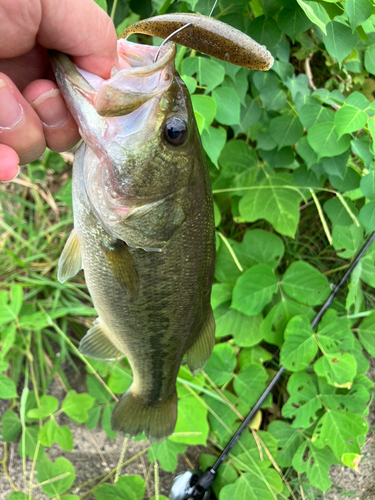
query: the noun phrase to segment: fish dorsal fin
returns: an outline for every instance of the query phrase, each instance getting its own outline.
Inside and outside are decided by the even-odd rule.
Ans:
[[[101,245],[108,264],[116,280],[126,292],[131,299],[136,298],[138,290],[138,278],[133,259],[128,247],[125,242],[118,240],[111,246]]]
[[[79,270],[82,269],[82,258],[80,244],[77,236],[74,229],[73,229],[65,245],[59,260],[58,267],[58,272],[57,277],[60,282],[63,283],[68,279],[76,275]]]
[[[210,309],[205,323],[196,341],[186,352],[188,365],[193,375],[195,375],[201,369],[203,369],[211,354],[215,343],[215,323],[212,311]]]
[[[105,326],[99,317],[95,321],[93,326],[82,339],[79,346],[79,352],[83,355],[87,357],[103,361],[112,361],[124,358],[125,354],[112,343],[109,339],[109,334],[107,334]]]

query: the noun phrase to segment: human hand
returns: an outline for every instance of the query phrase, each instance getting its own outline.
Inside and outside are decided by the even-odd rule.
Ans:
[[[52,80],[53,74],[50,67],[47,49],[55,49],[71,55],[73,60],[79,67],[108,79],[112,66],[118,63],[117,54],[116,33],[112,22],[103,10],[92,0],[2,0],[0,6],[0,181],[11,181],[18,173],[20,164],[26,164],[40,157],[47,145],[52,151],[63,151],[72,147],[79,139],[78,127],[69,112],[57,86]]]

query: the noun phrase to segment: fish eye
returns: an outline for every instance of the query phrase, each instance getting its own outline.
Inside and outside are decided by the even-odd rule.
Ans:
[[[181,145],[185,141],[187,134],[187,130],[185,122],[181,119],[177,117],[171,117],[166,123],[164,127],[164,135],[166,140],[170,143],[174,145]]]

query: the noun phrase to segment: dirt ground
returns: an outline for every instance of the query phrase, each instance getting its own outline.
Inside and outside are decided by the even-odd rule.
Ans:
[[[84,425],[75,425],[62,413],[58,422],[60,426],[68,423],[74,438],[74,448],[72,452],[63,452],[57,444],[46,450],[48,457],[53,460],[63,455],[75,466],[76,476],[73,493],[80,495],[88,491],[95,483],[93,482],[80,489],[77,487],[93,478],[106,473],[117,465],[124,439],[119,434],[112,442],[99,427],[90,431],[86,429]],[[321,499],[328,500],[336,500],[350,498],[354,500],[375,500],[375,442],[374,433],[370,431],[363,453],[358,473],[348,468],[336,466],[332,468],[331,479],[333,486]],[[140,474],[144,479],[148,477],[146,493],[144,499],[148,500],[154,496],[154,474],[146,453],[122,470],[122,474]],[[22,459],[18,456],[17,448],[18,444],[11,443],[8,450],[8,458],[7,465],[9,473],[18,489],[23,490]],[[189,447],[185,457],[179,456],[178,472],[198,466],[199,454],[203,451],[202,447]],[[172,479],[175,475],[160,470],[160,493],[168,497]],[[135,442],[129,441],[127,447],[124,461],[137,454],[147,446],[146,442]],[[6,500],[13,489],[0,468],[0,500]],[[61,400],[65,394],[61,386],[56,382],[51,387],[50,393]],[[73,387],[79,392],[86,390],[82,385],[83,377],[75,374],[76,380],[69,379]],[[32,497],[36,500],[46,500],[47,497],[40,488],[34,488]],[[375,403],[368,418],[370,426],[375,426]],[[0,400],[0,417],[8,408],[8,403]],[[31,466],[31,461],[27,459],[27,480],[29,485]],[[3,458],[4,448],[0,435],[0,462]],[[94,494],[90,493],[84,498],[88,500],[95,500]],[[373,380],[375,380],[375,361],[371,370]],[[35,476],[34,484],[38,483]]]

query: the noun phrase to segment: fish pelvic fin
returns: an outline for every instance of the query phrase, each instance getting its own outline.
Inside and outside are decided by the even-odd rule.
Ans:
[[[122,397],[115,407],[112,416],[111,424],[113,430],[119,431],[130,437],[136,436],[140,434],[144,431],[149,440],[153,442],[163,440],[172,434],[175,428],[177,417],[177,392],[167,399],[151,403],[141,396],[137,395],[135,391],[131,387]]]
[[[124,358],[125,354],[112,343],[109,338],[109,334],[106,332],[105,325],[98,317],[95,321],[93,326],[82,339],[79,346],[79,351],[83,356],[103,361],[112,361]]]
[[[138,278],[133,259],[128,246],[122,240],[118,240],[111,246],[102,245],[102,249],[108,264],[115,278],[120,285],[131,299],[136,298],[138,291]]]
[[[196,341],[186,352],[188,365],[191,371],[194,376],[205,366],[212,352],[215,342],[215,323],[212,311],[211,307],[207,319]]]
[[[76,275],[79,270],[82,269],[82,260],[81,249],[80,244],[78,238],[74,229],[73,229],[65,245],[59,260],[57,277],[60,282],[63,283],[68,279]]]

